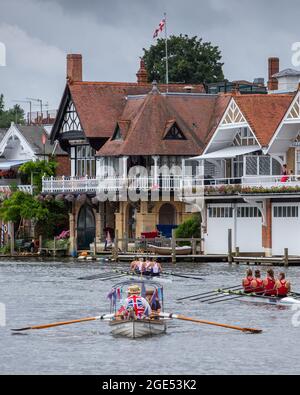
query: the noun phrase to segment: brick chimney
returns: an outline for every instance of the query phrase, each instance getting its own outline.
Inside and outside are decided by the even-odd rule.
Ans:
[[[268,84],[268,89],[269,91],[273,91],[278,90],[278,80],[272,76],[274,75],[278,73],[279,73],[280,62],[279,58],[273,57],[268,59],[268,73],[269,77]]]
[[[80,54],[68,54],[67,57],[67,79],[70,83],[74,82],[78,82],[82,81],[82,55]]]
[[[136,75],[137,77],[137,83],[140,84],[147,84],[148,82],[148,74],[146,69],[144,60],[142,59],[141,58],[140,64],[140,68]]]

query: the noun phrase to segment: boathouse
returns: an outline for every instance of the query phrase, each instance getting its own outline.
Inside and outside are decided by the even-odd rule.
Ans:
[[[299,239],[300,203],[300,152],[299,148],[300,116],[300,93],[295,83],[295,73],[290,73],[293,78],[293,88],[278,92],[279,62],[276,58],[270,59],[268,89],[255,94],[236,89],[228,93],[208,94],[202,85],[187,86],[183,84],[159,85],[147,82],[147,72],[142,60],[136,83],[111,83],[82,81],[82,55],[67,55],[67,82],[51,137],[52,143],[58,142],[63,150],[70,156],[71,176],[43,179],[43,193],[50,196],[58,195],[71,202],[70,219],[71,250],[87,249],[92,241],[103,239],[103,230],[108,227],[127,237],[139,237],[145,232],[154,232],[159,226],[175,227],[190,216],[192,199],[186,194],[178,200],[178,192],[189,187],[194,199],[194,189],[199,192],[203,204],[197,206],[202,215],[203,252],[209,254],[226,254],[228,247],[227,235],[230,228],[233,235],[233,248],[245,253],[273,255],[282,255],[284,248],[289,248],[290,254],[300,255]],[[164,173],[164,169],[176,168],[178,172]],[[105,194],[111,198],[102,199]],[[195,187],[201,185],[200,192]]]

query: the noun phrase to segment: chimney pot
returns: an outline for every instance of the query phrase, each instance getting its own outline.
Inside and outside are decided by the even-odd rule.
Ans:
[[[276,57],[271,57],[273,58],[269,58],[268,63],[268,74],[269,78],[268,83],[268,89],[269,91],[273,91],[278,90],[278,80],[272,76],[274,75],[278,73],[279,73],[280,67],[280,59]]]
[[[140,68],[136,75],[137,77],[137,83],[140,84],[147,84],[148,82],[148,74],[146,69],[144,60],[142,58],[140,61]]]
[[[80,54],[68,54],[67,57],[67,79],[70,83],[75,82],[81,82],[83,78],[82,77],[82,55]]]

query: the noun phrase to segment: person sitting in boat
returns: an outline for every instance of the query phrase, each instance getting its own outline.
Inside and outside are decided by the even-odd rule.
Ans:
[[[147,300],[141,296],[141,288],[137,285],[133,285],[128,288],[128,296],[124,304],[117,313],[117,316],[121,316],[125,319],[133,318],[136,319],[142,319],[151,315],[152,311],[150,306]]]
[[[153,260],[151,268],[153,278],[154,277],[158,277],[162,273],[162,269],[161,265],[158,260]]]
[[[146,293],[146,298],[151,308],[152,312],[152,316],[155,318],[161,311],[161,305],[158,297],[154,291],[152,290],[147,290]]]
[[[289,281],[286,280],[286,278],[285,273],[281,272],[279,275],[278,279],[275,286],[277,291],[277,296],[282,298],[287,297],[291,290],[291,286]]]
[[[246,273],[246,277],[243,279],[242,284],[245,293],[252,293],[253,291],[253,289],[251,285],[253,280],[254,280],[253,276],[253,272],[252,269],[248,269]]]
[[[144,264],[144,270],[143,274],[146,275],[151,275],[151,272],[152,264],[151,260],[147,258]]]
[[[136,265],[135,270],[136,273],[139,274],[143,274],[145,270],[145,265],[144,260],[143,258],[139,258]]]
[[[251,283],[251,287],[254,293],[255,293],[258,295],[263,295],[265,290],[264,283],[264,282],[261,278],[261,274],[260,270],[255,270],[255,276]]]
[[[264,295],[267,296],[276,296],[277,294],[276,285],[275,287],[276,283],[274,272],[273,269],[268,269],[266,278],[264,281],[264,285],[265,291]]]
[[[130,266],[130,270],[131,272],[135,272],[137,268],[138,264],[138,260],[136,259],[133,261],[132,262]]]

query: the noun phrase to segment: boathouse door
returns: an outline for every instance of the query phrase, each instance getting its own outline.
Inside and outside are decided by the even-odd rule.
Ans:
[[[90,249],[90,244],[94,242],[96,232],[95,217],[92,209],[89,205],[84,205],[80,210],[78,217],[77,230],[77,244],[78,250]]]
[[[284,255],[284,249],[287,248],[289,249],[289,255],[300,256],[300,248],[299,244],[300,236],[300,205],[296,203],[273,203],[272,210],[272,251],[273,255],[280,256]]]

